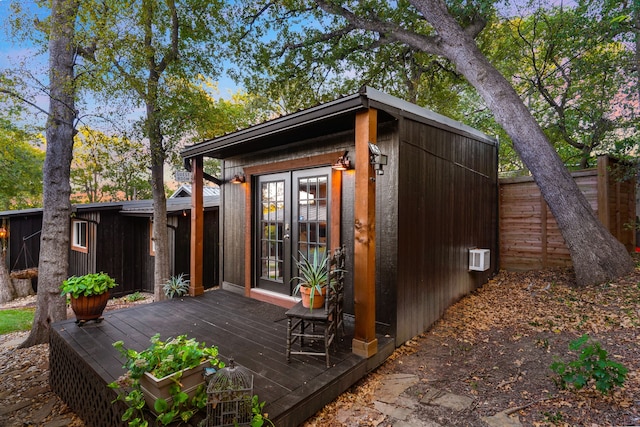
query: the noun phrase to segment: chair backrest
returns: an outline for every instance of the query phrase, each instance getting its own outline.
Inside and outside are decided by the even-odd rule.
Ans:
[[[325,300],[325,312],[329,312],[331,310],[338,304],[342,304],[344,289],[344,276],[345,272],[344,268],[345,264],[345,248],[344,245],[335,249],[329,260],[328,266],[329,272],[328,276],[330,285],[327,291],[327,297]]]

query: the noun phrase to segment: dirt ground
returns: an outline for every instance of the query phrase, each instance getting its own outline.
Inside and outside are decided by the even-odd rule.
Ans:
[[[408,397],[418,399],[435,389],[473,398],[471,408],[459,412],[449,411],[437,406],[419,405],[417,410],[421,420],[445,426],[485,426],[481,418],[501,412],[517,416],[522,424],[528,426],[640,426],[640,270],[616,282],[582,289],[576,288],[572,271],[563,270],[523,273],[502,272],[486,285],[453,305],[430,330],[399,348],[388,361],[305,423],[304,427],[335,426],[392,426],[395,421],[384,416],[345,418],[344,414],[357,411],[374,413],[374,394],[383,376],[396,373],[407,373],[419,376],[420,382],[406,391]],[[584,334],[600,343],[611,359],[621,363],[629,370],[624,386],[604,396],[591,385],[580,391],[560,389],[550,365],[559,358],[567,362],[577,359],[577,352],[569,351],[568,343]],[[10,364],[19,359],[25,372],[29,364],[43,366],[42,357],[48,357],[44,348],[30,362],[28,350],[0,351],[0,365],[11,371]],[[27,381],[43,377],[37,375],[13,376],[11,383],[0,386],[0,404],[3,396],[17,396],[12,390],[27,390],[44,386],[40,382],[30,385]],[[19,412],[5,414],[12,420],[37,412],[42,399],[34,399],[32,405],[22,407]],[[112,303],[112,310],[130,305],[123,299]],[[60,413],[70,415],[60,402]],[[83,425],[74,419],[74,427]],[[0,336],[1,343],[7,336]]]
[[[338,414],[355,406],[372,408],[373,394],[383,375],[401,373],[418,374],[421,382],[404,393],[419,399],[434,389],[474,398],[471,409],[457,412],[430,405],[419,405],[420,419],[426,424],[435,422],[442,426],[483,426],[481,417],[494,415],[499,412],[516,415],[524,426],[638,426],[640,422],[640,271],[616,282],[585,289],[576,288],[574,278],[570,270],[525,273],[501,273],[485,286],[453,305],[441,320],[426,333],[406,343],[381,367],[306,423],[304,427],[349,425],[360,426],[392,426],[392,419],[375,417],[353,424],[336,421]],[[577,358],[577,352],[569,352],[568,343],[585,334],[600,343],[611,359],[623,364],[629,371],[623,388],[617,388],[607,395],[598,392],[592,384],[580,391],[560,389],[550,365],[558,359],[568,362]]]

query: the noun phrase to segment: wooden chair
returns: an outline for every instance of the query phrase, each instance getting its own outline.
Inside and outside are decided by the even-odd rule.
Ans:
[[[333,285],[327,287],[324,308],[311,310],[305,307],[299,302],[286,312],[288,329],[287,330],[287,346],[286,351],[287,363],[291,362],[291,355],[306,355],[325,356],[327,369],[330,367],[330,357],[329,353],[330,347],[336,337],[339,330],[344,333],[343,311],[344,291],[344,269],[345,261],[344,246],[335,250],[329,261],[329,282]],[[311,345],[321,341],[323,345],[323,349],[316,347],[312,349]],[[293,345],[298,341],[300,345],[299,350],[293,351]]]

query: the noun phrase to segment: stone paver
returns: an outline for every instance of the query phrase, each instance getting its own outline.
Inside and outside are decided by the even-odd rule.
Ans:
[[[488,417],[484,417],[481,419],[491,427],[521,427],[522,425],[517,417],[512,417],[508,415],[504,412],[500,412],[492,416]]]
[[[381,382],[381,387],[375,392],[374,397],[376,400],[387,403],[394,403],[397,398],[408,388],[418,383],[419,379],[418,375],[406,374],[390,374],[382,377]]]
[[[447,393],[432,400],[429,404],[434,405],[445,407],[452,410],[457,411],[461,411],[467,409],[471,407],[473,403],[473,399],[469,397],[465,396],[458,395]]]

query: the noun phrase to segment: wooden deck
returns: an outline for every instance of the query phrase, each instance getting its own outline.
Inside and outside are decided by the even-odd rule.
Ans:
[[[331,357],[332,367],[327,370],[323,357],[305,356],[293,356],[290,364],[286,364],[286,317],[283,308],[254,300],[223,290],[213,290],[199,297],[165,301],[106,313],[102,323],[91,322],[82,327],[77,326],[73,319],[53,324],[50,351],[50,387],[91,427],[126,425],[119,420],[124,406],[112,403],[116,393],[106,386],[124,373],[123,361],[111,343],[123,339],[125,347],[140,350],[150,346],[149,337],[159,332],[163,339],[185,333],[199,341],[218,346],[222,360],[227,361],[231,358],[254,373],[254,392],[261,401],[266,401],[265,411],[277,427],[292,427],[297,426],[382,363],[394,350],[393,339],[379,336],[379,353],[367,360],[351,353],[351,329],[348,322],[345,336],[338,340],[336,348]]]

